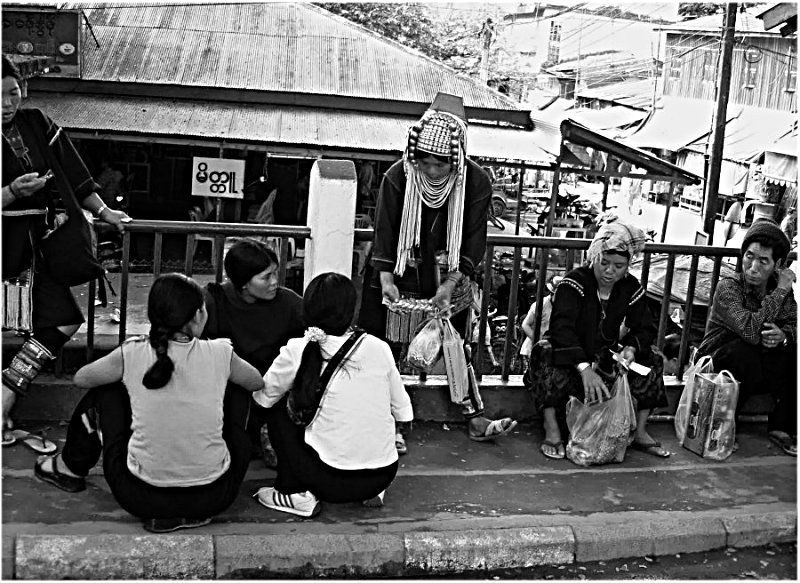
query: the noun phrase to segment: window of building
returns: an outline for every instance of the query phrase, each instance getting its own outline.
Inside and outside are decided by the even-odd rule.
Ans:
[[[706,50],[704,55],[703,68],[703,82],[712,82],[716,79],[717,73],[717,52],[713,50]]]
[[[681,47],[671,47],[668,53],[669,57],[667,62],[669,69],[669,78],[672,80],[680,80],[682,63],[681,51]]]
[[[743,82],[744,88],[750,89],[755,88],[758,69],[758,62],[749,62],[746,58],[744,61],[744,77]]]
[[[548,51],[547,62],[551,64],[558,63],[560,58],[561,25],[551,21],[550,26],[550,32],[548,46]]]
[[[794,92],[796,88],[797,66],[796,51],[794,47],[792,47],[789,57],[788,68],[787,73],[786,86],[785,90],[789,92]]]

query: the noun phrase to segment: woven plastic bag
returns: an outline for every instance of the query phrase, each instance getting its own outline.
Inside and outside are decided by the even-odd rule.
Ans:
[[[413,366],[422,371],[429,372],[440,357],[442,350],[442,339],[443,335],[442,326],[442,321],[438,318],[431,318],[428,322],[422,325],[419,330],[409,344],[407,355],[407,361]]]
[[[683,445],[696,383],[696,378],[698,374],[713,372],[713,364],[710,356],[703,356],[688,368],[686,375],[686,381],[676,411],[674,422],[675,432],[680,444]]]
[[[612,387],[612,395],[610,399],[597,403],[585,404],[573,396],[567,404],[567,423],[570,433],[570,438],[566,448],[566,457],[576,464],[583,466],[600,465],[610,463],[620,463],[624,460],[626,449],[631,442],[636,425],[636,414],[626,374],[618,374]]]

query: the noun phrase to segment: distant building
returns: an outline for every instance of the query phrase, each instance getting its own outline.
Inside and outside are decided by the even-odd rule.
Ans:
[[[777,141],[791,132],[797,121],[797,64],[796,35],[784,37],[777,31],[766,31],[763,22],[748,12],[737,13],[730,91],[719,193],[722,197],[721,215],[736,198],[764,196],[783,198],[784,185],[780,195],[754,192],[756,182],[762,185],[757,189],[771,188],[758,178],[751,163],[760,158]],[[626,140],[628,144],[676,154],[676,163],[703,176],[709,151],[718,76],[719,42],[724,15],[716,14],[659,28],[664,35],[664,63],[659,102],[646,123]],[[682,198],[684,204],[701,209],[703,202],[702,187],[686,189]],[[784,177],[783,182],[797,184],[796,165],[793,176]]]
[[[538,3],[519,5],[516,11],[504,17],[502,35],[507,51],[516,50],[520,60],[533,71],[539,71],[535,87],[572,99],[576,91],[621,81],[652,76],[654,71],[654,60],[658,55],[658,35],[653,32],[654,25],[677,20],[677,3],[653,3],[609,5],[586,3],[559,4]]]

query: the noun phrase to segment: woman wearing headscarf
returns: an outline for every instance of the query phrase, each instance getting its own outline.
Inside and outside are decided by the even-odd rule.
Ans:
[[[635,361],[651,368],[649,375],[641,376],[631,371],[628,378],[637,409],[637,426],[632,447],[659,457],[670,456],[645,430],[651,408],[667,405],[663,379],[663,362],[657,348],[653,346],[656,329],[645,301],[645,292],[637,279],[628,272],[629,263],[643,250],[646,235],[641,229],[612,219],[600,227],[588,250],[586,264],[568,273],[556,288],[549,327],[544,339],[533,348],[526,383],[533,392],[537,405],[543,409],[545,439],[539,450],[550,459],[562,459],[566,456],[562,434],[566,403],[571,395],[586,401],[608,400],[615,376],[612,351],[619,352],[628,363]],[[620,338],[623,321],[625,332]]]
[[[471,300],[471,279],[485,252],[488,210],[491,198],[491,181],[482,168],[466,156],[466,118],[461,97],[439,93],[429,109],[410,130],[403,158],[392,166],[383,177],[377,202],[374,242],[370,264],[365,274],[359,325],[368,332],[383,339],[387,338],[386,320],[387,310],[382,301],[394,302],[401,298],[432,298],[435,308],[452,310],[451,323],[462,336],[466,335],[468,310]],[[477,387],[471,387],[469,396],[462,404],[462,411],[468,421],[470,438],[481,441],[507,434],[517,424],[509,418],[492,421],[483,416],[483,406]],[[406,453],[403,434],[396,435],[398,452]]]

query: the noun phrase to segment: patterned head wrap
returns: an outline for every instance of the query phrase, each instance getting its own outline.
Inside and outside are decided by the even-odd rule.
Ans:
[[[466,158],[466,122],[457,116],[445,111],[428,110],[419,121],[409,131],[407,146],[403,158],[404,169],[407,178],[404,203],[397,248],[397,261],[393,273],[402,276],[414,247],[419,245],[422,203],[431,208],[438,208],[448,203],[447,240],[447,253],[448,269],[453,272],[459,267],[465,192]],[[417,160],[431,154],[447,157],[451,166],[449,174],[440,180],[432,180],[419,169]]]
[[[642,251],[646,242],[646,235],[643,230],[635,226],[622,223],[616,216],[611,216],[602,223],[587,252],[587,260],[590,265],[596,258],[606,252],[610,251],[625,254],[632,260]]]

